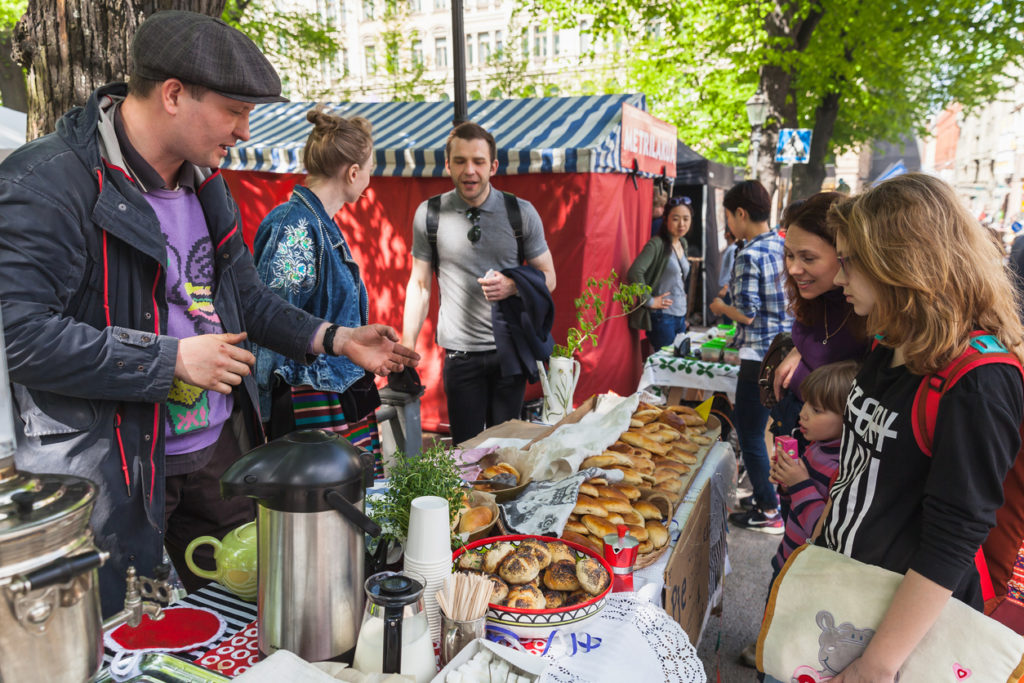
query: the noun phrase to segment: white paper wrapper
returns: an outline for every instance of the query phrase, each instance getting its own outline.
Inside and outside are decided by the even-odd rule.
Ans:
[[[562,425],[549,436],[536,443],[521,458],[531,467],[525,473],[530,481],[557,481],[576,473],[584,458],[600,453],[616,441],[620,434],[628,429],[631,418],[639,403],[639,396],[635,394],[627,397],[608,395],[599,396],[595,408],[576,423]]]

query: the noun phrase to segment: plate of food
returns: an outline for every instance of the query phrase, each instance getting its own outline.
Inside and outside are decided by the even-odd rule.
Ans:
[[[507,535],[482,539],[457,550],[453,555],[453,571],[483,572],[491,579],[493,587],[492,598],[487,613],[488,622],[507,629],[524,638],[546,637],[552,629],[574,628],[600,612],[611,589],[612,570],[606,560],[589,547],[559,538],[524,535]]]

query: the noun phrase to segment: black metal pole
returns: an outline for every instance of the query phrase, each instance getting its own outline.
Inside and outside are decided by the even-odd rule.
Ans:
[[[453,45],[454,89],[454,110],[453,125],[458,125],[468,119],[468,110],[466,85],[465,37],[463,15],[463,0],[451,0]]]

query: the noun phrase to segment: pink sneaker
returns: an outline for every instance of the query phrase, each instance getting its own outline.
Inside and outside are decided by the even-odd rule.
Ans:
[[[769,534],[776,535],[784,534],[784,527],[781,515],[777,512],[771,515],[765,513],[755,506],[749,510],[734,513],[729,516],[730,521],[738,527]]]

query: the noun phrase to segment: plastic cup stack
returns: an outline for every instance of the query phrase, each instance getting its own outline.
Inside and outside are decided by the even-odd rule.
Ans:
[[[450,546],[449,507],[445,499],[435,496],[422,496],[413,500],[411,504],[408,533],[404,556],[404,569],[421,575],[427,582],[423,597],[433,642],[439,642],[441,622],[436,596],[437,592],[443,589],[446,578],[452,574],[452,558]]]

